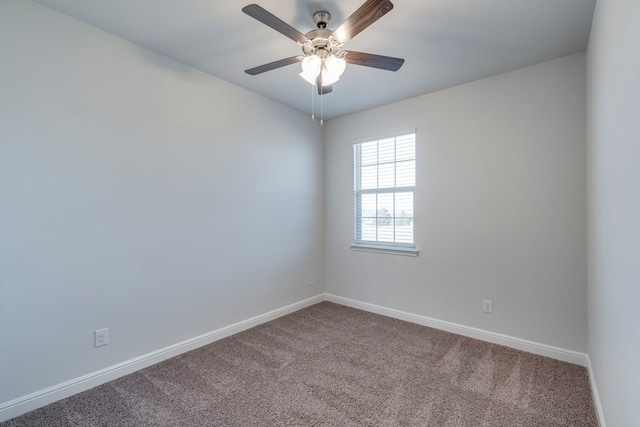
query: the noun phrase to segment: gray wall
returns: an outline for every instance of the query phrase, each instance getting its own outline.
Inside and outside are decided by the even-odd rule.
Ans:
[[[322,131],[305,115],[30,2],[19,0],[2,0],[0,10],[0,403],[6,402],[321,293],[323,266],[323,162]],[[110,345],[94,349],[93,332],[104,327],[110,328]],[[311,289],[306,282],[312,273],[319,285]]]
[[[587,55],[589,111],[589,169],[589,353],[606,421],[609,427],[638,425],[640,418],[640,328],[640,130],[640,2],[633,0],[608,0],[597,2]]]
[[[326,125],[325,206],[326,292],[342,297],[581,352],[587,351],[586,177],[586,135],[585,54],[577,54],[331,121]],[[353,175],[352,144],[355,139],[416,127],[417,133],[416,231],[420,255],[416,258],[358,252],[348,249],[353,237]],[[482,299],[494,300],[494,315],[482,313]]]

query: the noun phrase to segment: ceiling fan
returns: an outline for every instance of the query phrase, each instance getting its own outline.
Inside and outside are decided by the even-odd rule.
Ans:
[[[326,29],[331,17],[328,11],[317,11],[312,17],[318,28],[303,34],[258,5],[252,4],[242,8],[243,12],[293,40],[301,46],[304,54],[279,60],[253,68],[245,70],[246,74],[255,75],[298,62],[302,62],[302,71],[299,75],[313,85],[317,85],[319,95],[325,94],[332,91],[332,84],[336,82],[345,70],[346,63],[392,71],[396,71],[404,64],[404,59],[354,51],[342,50],[343,45],[387,13],[393,9],[393,2],[386,0],[367,0],[358,9],[334,30]]]

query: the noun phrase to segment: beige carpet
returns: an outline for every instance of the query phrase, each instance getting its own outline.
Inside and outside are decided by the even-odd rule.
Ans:
[[[285,425],[370,426],[597,426],[586,368],[326,302],[319,304],[222,340],[0,424],[5,426],[268,426]]]

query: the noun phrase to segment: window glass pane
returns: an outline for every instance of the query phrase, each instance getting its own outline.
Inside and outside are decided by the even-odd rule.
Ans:
[[[396,161],[415,159],[415,135],[412,134],[396,138]]]
[[[396,163],[396,187],[402,187],[415,186],[415,160],[410,160]]]
[[[394,226],[392,218],[378,218],[378,241],[385,242],[394,242]]]
[[[363,194],[362,196],[361,213],[362,217],[376,217],[376,194]]]
[[[414,227],[413,222],[413,218],[396,218],[395,223],[396,224],[395,231],[395,241],[399,243],[414,243],[413,233]]]
[[[368,241],[377,241],[376,234],[376,218],[364,218],[362,221],[361,239]]]
[[[381,163],[395,162],[395,138],[391,138],[378,141],[378,162]]]
[[[395,193],[395,212],[394,216],[397,218],[409,218],[413,217],[413,193],[405,192],[401,193]]]
[[[394,211],[394,197],[393,193],[387,193],[385,194],[378,194],[377,213],[379,220],[385,220],[390,224],[392,224],[392,219]]]
[[[394,174],[395,170],[395,163],[390,163],[386,164],[382,164],[378,166],[379,175],[378,178],[378,188],[389,188],[395,186],[395,178]]]
[[[375,141],[373,142],[369,142],[360,144],[361,150],[362,165],[364,166],[378,163],[377,162],[377,142]]]
[[[377,170],[378,166],[376,165],[369,166],[363,166],[361,172],[361,176],[360,189],[370,189],[377,188],[378,184]]]

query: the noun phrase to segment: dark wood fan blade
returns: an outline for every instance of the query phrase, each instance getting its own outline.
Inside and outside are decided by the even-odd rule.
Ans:
[[[360,52],[352,51],[346,51],[346,54],[343,59],[348,63],[392,71],[396,71],[404,64],[404,59]]]
[[[325,85],[327,86],[318,85],[318,94],[321,95],[327,94],[332,92],[332,85]]]
[[[324,86],[322,84],[322,73],[318,74],[318,75],[316,79],[316,84],[319,96],[320,95],[322,95],[327,94],[332,92],[332,85],[328,85]]]
[[[242,10],[244,13],[252,17],[277,31],[291,39],[297,42],[303,43],[309,40],[306,36],[291,26],[256,4],[252,4],[244,7]]]
[[[255,75],[259,74],[288,65],[298,62],[303,58],[300,56],[294,56],[287,58],[283,59],[266,64],[260,66],[245,70],[246,74]]]
[[[350,40],[363,30],[372,24],[387,13],[393,9],[393,2],[386,0],[368,0],[348,18],[332,33],[333,37],[337,42],[344,43]]]

